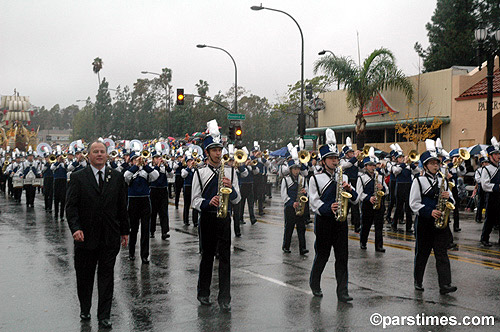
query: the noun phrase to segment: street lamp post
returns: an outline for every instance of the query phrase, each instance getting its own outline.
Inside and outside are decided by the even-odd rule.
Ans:
[[[170,85],[167,81],[166,84],[166,88],[165,86],[166,92],[166,101],[167,121],[167,127],[168,135],[171,135],[171,125],[170,106]],[[156,75],[160,77],[161,77],[161,74],[153,72],[145,71],[141,71],[142,74],[149,74]]]
[[[481,53],[486,53],[487,63],[487,91],[486,114],[486,144],[489,144],[493,135],[492,121],[493,101],[493,90],[494,68],[494,63],[495,57],[499,49],[498,44],[500,41],[500,30],[493,30],[480,26],[475,31],[475,38],[478,43],[479,70],[481,70]]]
[[[238,113],[237,104],[237,67],[236,63],[234,59],[229,52],[224,49],[219,47],[202,44],[199,44],[195,47],[200,48],[211,48],[220,50],[226,53],[231,59],[234,65],[235,71],[235,92],[234,109],[234,113]]]
[[[319,52],[318,51],[318,55],[325,55],[326,53],[330,53],[331,55],[335,57],[335,55],[332,51],[328,50],[323,50]]]
[[[276,9],[261,6],[252,6],[251,9],[255,11],[263,10],[264,9],[277,12],[282,13],[286,15],[292,19],[296,24],[300,32],[301,38],[301,46],[302,44],[301,51],[301,94],[300,92],[301,97],[300,106],[299,125],[298,132],[299,136],[303,138],[305,134],[305,124],[304,101],[304,39],[302,30],[300,26],[296,20],[289,14],[283,11]]]

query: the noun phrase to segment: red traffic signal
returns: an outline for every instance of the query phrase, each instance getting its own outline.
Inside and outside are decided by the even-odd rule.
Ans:
[[[181,89],[177,89],[177,99],[176,104],[179,105],[184,105],[184,100],[185,96],[184,93],[184,89],[180,88]]]

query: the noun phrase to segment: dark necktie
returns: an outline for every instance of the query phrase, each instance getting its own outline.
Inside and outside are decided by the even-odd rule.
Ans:
[[[99,179],[98,183],[99,189],[102,193],[104,182],[102,176],[102,171],[98,171],[98,174],[97,172]]]

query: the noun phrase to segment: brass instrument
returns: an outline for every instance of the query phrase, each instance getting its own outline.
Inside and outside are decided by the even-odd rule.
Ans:
[[[112,158],[116,158],[118,155],[118,151],[116,150],[112,150],[114,151],[111,151],[109,155],[111,159]]]
[[[147,150],[143,150],[141,153],[141,157],[146,158],[144,159],[148,159],[150,156],[150,152]]]
[[[337,221],[343,222],[347,220],[348,206],[348,201],[353,195],[349,193],[344,190],[342,185],[343,181],[343,170],[341,166],[338,166],[339,172],[338,170],[337,189],[336,202],[340,203],[339,204],[336,214]]]
[[[4,174],[6,170],[6,169],[10,164],[11,162],[9,160],[5,160],[3,164],[2,171]]]
[[[299,151],[298,155],[300,163],[306,164],[310,161],[311,157],[310,152],[306,150],[302,150],[300,151]]]
[[[217,211],[217,218],[226,218],[228,210],[229,198],[230,193],[231,195],[232,189],[230,188],[224,187],[223,180],[224,174],[225,176],[224,169],[225,163],[223,159],[222,159],[219,167],[218,174],[218,187],[219,205]]]
[[[438,202],[435,208],[441,212],[441,216],[435,219],[434,226],[438,229],[444,229],[447,227],[451,211],[455,209],[454,203],[449,202],[447,198],[442,197],[442,194],[445,190],[445,183],[447,182],[448,168],[446,168],[445,173],[439,172],[439,173],[443,177],[438,196]]]
[[[374,173],[375,177],[374,180],[374,184],[375,202],[373,205],[373,209],[378,210],[381,208],[382,199],[385,195],[385,192],[377,188],[379,183],[378,178],[379,174],[376,170]]]
[[[460,150],[459,148],[459,155],[453,164],[453,169],[461,165],[463,161],[471,159],[470,158],[470,153],[465,149],[461,148]]]
[[[409,160],[413,163],[418,162],[420,158],[420,155],[419,155],[417,150],[411,150],[408,155]]]
[[[198,152],[197,151],[193,151],[192,153],[192,157],[196,159],[197,155],[198,157]]]
[[[314,150],[311,154],[311,158],[313,159],[317,158],[317,152],[315,151]]]
[[[49,160],[48,162],[51,164],[56,162],[57,160],[57,156],[54,154],[52,154],[48,156]]]
[[[234,152],[234,158],[236,163],[241,164],[245,163],[248,158],[248,157],[247,153],[243,150],[241,149],[239,149]]]
[[[68,157],[67,153],[63,153],[62,156],[63,159],[67,159],[67,155]]]
[[[87,158],[88,154],[87,150],[86,150],[82,152],[83,157],[86,158]]]
[[[230,159],[230,158],[229,154],[224,154],[222,157],[222,158],[226,164]]]
[[[257,159],[253,159],[250,164],[250,165],[255,167],[256,165],[257,167],[258,161]]]
[[[269,155],[269,151],[270,150],[266,149],[263,154],[263,157],[266,159],[268,159]]]
[[[299,175],[298,178],[297,201],[299,204],[297,208],[296,207],[295,212],[297,216],[301,216],[304,214],[305,210],[306,204],[308,201],[308,197],[305,195],[301,193],[303,186],[301,180],[304,181],[303,177]]]
[[[372,146],[366,145],[363,148],[363,150],[361,152],[357,157],[358,161],[361,162],[364,158],[368,156],[369,151],[371,147]]]

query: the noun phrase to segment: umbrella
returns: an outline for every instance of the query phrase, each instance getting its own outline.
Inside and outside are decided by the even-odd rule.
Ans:
[[[479,154],[481,150],[487,150],[485,149],[489,146],[488,145],[482,144],[477,144],[468,148],[467,149],[471,156]]]
[[[271,152],[269,154],[270,156],[281,157],[287,157],[285,156],[289,155],[288,149],[287,147],[283,147],[279,149]]]

